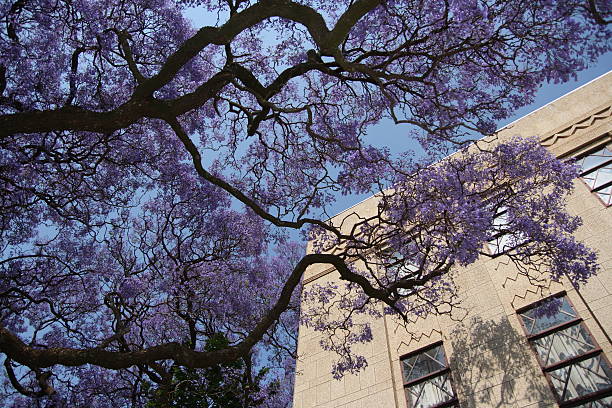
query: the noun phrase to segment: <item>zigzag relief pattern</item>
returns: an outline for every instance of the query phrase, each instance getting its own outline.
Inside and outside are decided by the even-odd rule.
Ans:
[[[612,115],[612,106],[608,106],[602,110],[597,112],[589,117],[580,121],[565,129],[552,135],[547,137],[539,143],[543,146],[548,147],[556,143],[559,139],[563,139],[573,135],[579,130],[587,128],[591,126],[596,122],[604,119]]]
[[[393,331],[395,335],[400,328],[400,327],[408,332],[408,326],[411,325],[418,327],[419,325],[417,322],[421,321],[424,322],[429,318],[433,318],[436,314],[432,312],[433,313],[428,313],[423,316],[414,315],[408,314],[407,319],[409,321],[405,322],[400,321],[399,317],[397,320],[400,322],[395,322],[395,327]]]
[[[410,324],[415,324],[416,326],[417,321],[422,320],[424,320],[428,317],[427,316],[423,317],[415,315],[410,315],[410,313],[407,317],[408,322],[406,323],[398,323],[398,326]]]
[[[509,281],[516,282],[518,281],[518,276],[520,275],[520,271],[518,271],[515,269],[512,271],[514,272],[514,276],[505,276],[504,282],[501,284],[502,288],[506,288],[506,285]],[[504,260],[506,261],[500,259],[494,269],[495,269],[496,272],[501,273],[500,268],[500,266],[508,266],[510,262],[509,259]]]
[[[514,294],[510,303],[512,307],[516,309],[524,304],[528,296],[533,295],[537,298],[542,298],[552,293],[551,288],[553,282],[546,278],[539,286],[531,286],[524,290],[524,292]],[[510,286],[518,282],[520,278],[519,277],[524,275],[521,271],[516,271],[510,276],[506,276],[501,286],[505,289],[507,285]],[[508,266],[510,262],[499,261],[494,270],[498,271],[501,265]],[[521,288],[516,288],[513,290],[518,290]]]
[[[519,276],[523,276],[525,274],[515,268],[512,268],[512,274],[505,276],[504,281],[500,286],[505,289],[507,285],[511,285],[518,282]],[[501,266],[509,266],[510,264],[509,258],[504,261],[500,260],[495,267],[496,272],[503,273],[499,270]],[[543,280],[548,284],[547,289],[550,289],[551,281],[547,279]]]
[[[550,289],[550,285],[546,288],[541,287],[533,289],[528,289],[522,294],[524,295],[516,294],[514,295],[511,304],[514,309],[516,309],[521,306],[523,306],[529,294],[534,295],[538,298],[542,298],[546,296],[551,293]],[[546,289],[546,292],[543,290]],[[514,302],[519,302],[517,303]]]
[[[442,336],[441,330],[433,329],[428,333],[423,332],[418,335],[411,333],[411,338],[406,342],[402,340],[396,349],[396,352],[398,355],[405,354],[410,351],[400,352],[403,346],[409,351],[410,345],[413,341],[420,342],[424,337],[430,339],[434,335],[434,331],[438,336]]]

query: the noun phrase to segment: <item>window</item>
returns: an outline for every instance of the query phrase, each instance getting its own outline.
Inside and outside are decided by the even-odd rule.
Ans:
[[[602,408],[612,406],[612,371],[608,361],[567,298],[561,294],[519,311],[519,315],[533,349],[561,407],[577,407]]]
[[[496,255],[505,252],[513,248],[511,242],[510,235],[503,231],[508,229],[508,223],[509,223],[507,211],[503,206],[495,215],[493,219],[493,223],[491,233],[491,238],[488,242],[489,249],[492,255]]]
[[[392,253],[392,255],[388,256],[388,261],[392,263],[386,268],[387,275],[392,281],[396,281],[406,277],[414,277],[421,269],[415,263],[403,257],[398,251]],[[410,289],[400,288],[396,290],[399,296],[407,296],[415,292],[415,288]]]
[[[459,407],[451,382],[450,372],[443,347],[441,342],[433,345],[414,353],[412,353],[401,359],[405,394],[409,408],[428,408]]]
[[[506,207],[500,207],[494,217],[492,227],[489,233],[490,237],[488,241],[489,252],[493,255],[497,255],[505,253],[513,249],[527,240],[525,236],[519,232],[510,233],[510,221],[508,211]]]
[[[594,193],[608,206],[612,205],[612,146],[604,146],[578,159],[576,164],[580,165],[580,176],[590,189]]]

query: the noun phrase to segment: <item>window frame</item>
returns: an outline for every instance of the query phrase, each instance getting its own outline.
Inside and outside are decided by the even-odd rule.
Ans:
[[[376,255],[379,259],[382,257],[387,256],[396,260],[386,266],[381,263],[378,267],[386,272],[394,268],[398,280],[415,273],[420,270],[421,266],[411,262],[408,258],[402,256],[398,251],[394,250],[388,245],[378,251]],[[416,294],[422,287],[414,287],[410,289],[401,288],[397,288],[397,293],[402,299]],[[415,267],[416,271],[406,268],[407,265],[411,265]],[[403,269],[408,273],[402,274],[402,269]],[[395,255],[399,253],[399,257]]]
[[[561,397],[550,378],[549,373],[582,361],[599,356],[610,367],[612,367],[609,360],[583,319],[579,316],[576,308],[565,290],[564,290],[541,299],[516,309],[516,314],[531,349],[547,381],[555,400],[559,407],[564,408],[570,408],[596,401],[612,395],[612,385],[607,389],[601,390],[565,401],[561,401]],[[580,325],[588,335],[593,343],[594,348],[580,355],[568,358],[546,366],[542,362],[540,356],[532,342],[570,327]],[[543,303],[554,298],[565,298],[569,305],[576,314],[575,318],[553,326],[534,334],[530,334],[521,315],[526,312],[536,308]]]
[[[505,254],[515,248],[516,248],[516,245],[505,249],[507,245],[502,245],[502,238],[509,234],[506,232],[501,231],[496,233],[486,242],[487,248],[489,253],[493,258],[501,256]],[[495,231],[495,221],[503,217],[507,219],[508,209],[505,207],[500,207],[493,217],[493,231]],[[494,246],[497,250],[492,250]]]
[[[612,206],[612,194],[609,203],[607,203],[599,196],[598,192],[609,187],[612,187],[612,180],[598,187],[591,188],[584,179],[584,176],[609,165],[612,166],[612,155],[608,160],[584,170],[581,167],[578,177],[588,190],[593,195],[607,208]],[[573,160],[577,163],[592,154],[600,150],[607,149],[612,151],[612,142],[608,140],[604,141],[605,142],[598,143],[594,146],[588,148],[584,151],[569,159]]]
[[[446,374],[448,375],[448,380],[452,390],[454,397],[449,400],[436,405],[430,408],[460,407],[459,401],[456,393],[452,376],[452,371],[449,364],[447,354],[442,340],[440,340],[418,349],[402,355],[399,358],[402,381],[402,389],[404,392],[404,400],[408,408],[412,408],[406,396],[406,392],[407,388]],[[403,361],[410,358],[428,351],[437,347],[440,346],[444,352],[444,359],[445,367],[439,370],[427,374],[409,381],[405,381],[403,366]]]

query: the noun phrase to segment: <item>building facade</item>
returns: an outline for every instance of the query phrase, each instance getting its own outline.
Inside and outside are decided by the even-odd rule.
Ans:
[[[550,282],[544,287],[535,287],[503,257],[479,260],[458,273],[456,279],[458,294],[466,314],[460,320],[448,315],[429,315],[425,318],[415,318],[405,329],[394,317],[388,316],[371,320],[374,341],[355,350],[367,358],[369,366],[356,375],[348,374],[336,381],[330,372],[334,354],[321,349],[319,333],[300,326],[294,408],[447,407],[612,407],[611,341],[612,313],[612,73],[608,73],[499,130],[497,135],[501,140],[517,135],[538,135],[541,144],[562,159],[575,157],[582,166],[582,174],[568,203],[569,212],[582,218],[583,224],[576,233],[577,238],[598,252],[601,273],[577,291],[568,282],[558,283]],[[304,287],[317,283],[338,281],[339,275],[333,268],[310,267],[304,275]],[[368,214],[378,205],[374,197],[351,208],[351,213]],[[554,313],[545,313],[543,299],[558,303]]]

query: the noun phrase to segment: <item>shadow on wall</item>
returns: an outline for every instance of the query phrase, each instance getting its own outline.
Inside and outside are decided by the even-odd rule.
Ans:
[[[530,355],[531,351],[524,335],[515,330],[504,315],[501,321],[484,321],[477,317],[464,322],[453,330],[450,343],[453,350],[449,363],[452,370],[454,387],[459,396],[462,407],[522,407],[539,408],[555,406],[554,397],[534,357]]]

